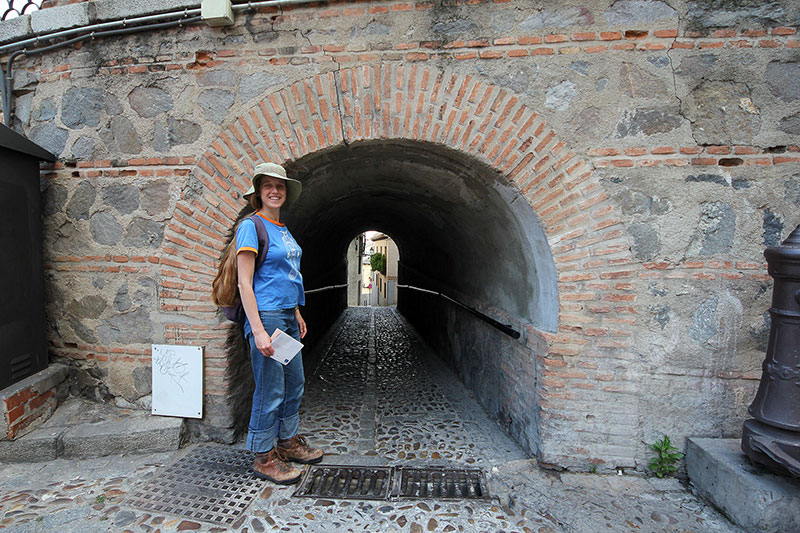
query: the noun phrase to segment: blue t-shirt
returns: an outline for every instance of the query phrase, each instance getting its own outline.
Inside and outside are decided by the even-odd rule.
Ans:
[[[302,251],[286,227],[262,216],[269,238],[269,244],[266,257],[262,265],[254,274],[254,290],[259,310],[270,310],[291,309],[298,305],[305,305],[303,279],[299,271]],[[237,253],[246,250],[258,253],[258,240],[254,221],[246,219],[237,227],[236,238]]]

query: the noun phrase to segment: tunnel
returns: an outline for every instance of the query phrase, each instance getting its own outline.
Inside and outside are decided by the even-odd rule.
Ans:
[[[473,392],[491,415],[532,455],[537,447],[536,349],[527,339],[529,328],[552,333],[557,328],[558,304],[555,268],[550,248],[536,214],[522,195],[504,176],[474,158],[438,144],[405,140],[382,140],[346,144],[309,154],[287,164],[287,172],[303,182],[302,198],[284,212],[282,217],[303,249],[302,270],[306,291],[347,284],[346,248],[357,234],[372,229],[388,234],[396,241],[400,254],[398,284],[442,293],[522,333],[516,340],[438,295],[405,288],[398,289],[397,308]],[[347,306],[346,289],[333,289],[308,294],[304,315],[310,327],[306,343],[312,355],[314,344]]]

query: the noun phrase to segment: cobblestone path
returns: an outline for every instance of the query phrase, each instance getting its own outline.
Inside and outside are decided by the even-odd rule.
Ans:
[[[326,464],[479,467],[487,470],[492,501],[438,501],[434,500],[360,501],[293,498],[294,487],[279,487],[264,481],[264,489],[238,522],[228,529],[171,515],[147,513],[126,505],[126,497],[137,485],[153,478],[162,467],[192,450],[185,449],[175,453],[28,464],[2,465],[0,480],[0,529],[23,532],[162,532],[183,531],[260,533],[264,531],[343,532],[347,531],[388,532],[556,532],[560,531],[715,532],[738,531],[714,510],[693,496],[679,480],[544,472],[506,436],[393,308],[349,308],[325,341],[324,355],[315,369],[309,369],[301,419],[301,432],[309,434],[311,443],[326,449]]]

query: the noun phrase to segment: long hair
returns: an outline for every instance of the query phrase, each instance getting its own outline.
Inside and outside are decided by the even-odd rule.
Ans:
[[[260,210],[263,204],[261,199],[260,194],[261,185],[263,181],[263,175],[262,175],[253,180],[254,194],[250,195],[248,202],[250,206],[256,212]]]
[[[237,256],[235,238],[227,244],[222,257],[218,271],[212,283],[212,302],[219,307],[230,307],[236,304],[239,299],[238,290]]]
[[[212,301],[217,307],[230,307],[234,305],[239,301],[238,284],[237,258],[235,236],[237,227],[241,222],[243,218],[253,213],[252,206],[248,205],[243,208],[238,214],[236,222],[227,235],[227,243],[222,254],[218,271],[212,283],[212,289],[211,293]]]

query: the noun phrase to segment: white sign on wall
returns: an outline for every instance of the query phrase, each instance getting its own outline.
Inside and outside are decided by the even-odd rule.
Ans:
[[[202,418],[203,347],[172,345],[152,345],[152,415],[176,416],[188,418]]]

